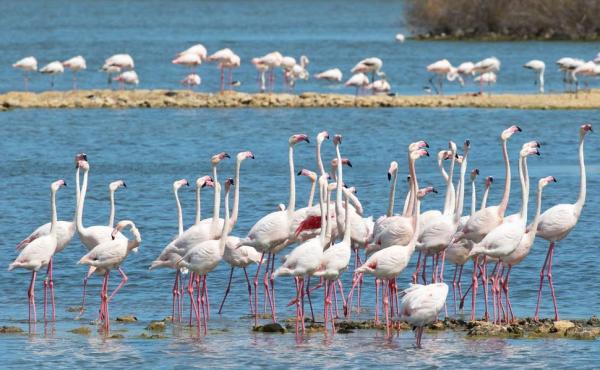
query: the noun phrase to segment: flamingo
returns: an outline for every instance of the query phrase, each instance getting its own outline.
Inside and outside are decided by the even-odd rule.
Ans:
[[[259,58],[254,58],[250,61],[255,67],[257,70],[259,75],[258,79],[259,83],[259,90],[261,93],[266,91],[266,80],[265,75],[268,70],[269,70],[269,66],[265,63],[263,59]]]
[[[207,59],[207,49],[201,44],[197,44],[190,47],[177,55],[178,56],[180,56],[184,54],[194,54],[198,56],[203,61]]]
[[[426,70],[434,74],[429,80],[429,82],[435,90],[437,94],[443,94],[443,82],[444,78],[451,82],[458,79],[461,85],[465,84],[462,78],[455,67],[454,68],[447,59],[443,59],[435,62],[427,66]],[[432,80],[437,76],[438,81],[439,89]]]
[[[583,60],[569,57],[563,57],[556,61],[560,71],[564,72],[564,77],[563,81],[565,85],[565,91],[571,91],[571,86],[575,81],[575,77],[574,79],[573,73],[575,69],[579,67],[585,63]]]
[[[346,87],[355,87],[356,89],[355,96],[358,96],[360,91],[368,86],[369,82],[368,78],[365,74],[361,72],[362,73],[357,73],[352,76],[345,84]]]
[[[578,76],[580,75],[588,78],[588,80],[584,81],[586,87],[589,87],[589,78],[597,77],[600,76],[600,66],[593,61],[589,61],[581,65],[574,69],[572,73],[572,77],[576,85],[576,90],[577,92],[579,83]]]
[[[480,83],[480,85],[487,84],[489,88],[491,85],[496,83],[497,79],[497,77],[496,73],[492,72],[487,72],[485,73],[480,75],[474,78],[474,81]],[[491,96],[491,91],[490,94]]]
[[[122,187],[125,188],[127,187],[126,183],[122,180],[116,180],[118,181],[111,182],[109,185],[110,212],[109,215],[108,227],[112,228],[114,224],[115,214],[115,198],[114,198],[116,190]]]
[[[489,231],[486,235],[480,242],[474,244],[469,254],[470,257],[481,255],[499,259],[493,272],[492,283],[492,289],[494,296],[494,302],[498,302],[498,311],[494,309],[498,314],[494,321],[499,324],[501,320],[499,310],[501,306],[500,298],[498,295],[498,284],[502,263],[502,258],[511,254],[518,246],[526,231],[526,226],[528,206],[528,189],[523,170],[523,158],[529,155],[534,154],[540,155],[538,149],[525,144],[520,152],[519,169],[520,180],[522,191],[521,208],[517,220],[509,221],[504,217],[500,225]],[[472,317],[475,310],[475,303],[473,300],[472,305]],[[476,282],[476,272],[474,268],[473,273],[473,278]]]
[[[424,327],[436,321],[440,312],[445,305],[448,292],[448,286],[444,283],[434,283],[436,284],[425,285],[413,284],[407,289],[402,292],[402,299],[400,305],[400,319],[403,320],[416,327],[416,347],[422,348],[422,336],[424,331]]]
[[[304,276],[310,277],[319,267],[323,253],[323,249],[326,243],[326,225],[329,206],[329,203],[325,206],[327,195],[327,177],[322,174],[319,178],[321,221],[322,226],[318,236],[307,240],[292,250],[289,254],[284,257],[284,263],[272,273],[273,278],[280,276],[294,276],[296,283],[296,334],[298,334],[299,328],[299,320],[302,324],[302,333],[305,334],[304,315],[304,311],[302,305],[302,298],[304,294]]]
[[[537,229],[537,234],[544,239],[550,242],[546,258],[540,273],[540,281],[536,309],[534,316],[534,320],[539,320],[539,311],[541,299],[541,293],[543,285],[544,274],[547,276],[554,307],[555,315],[555,320],[558,321],[559,317],[552,277],[552,261],[555,245],[559,241],[565,238],[574,228],[578,221],[584,206],[586,197],[586,176],[584,158],[584,140],[586,135],[592,131],[592,125],[587,123],[581,126],[579,132],[579,156],[580,178],[580,187],[578,199],[574,204],[558,204],[546,210],[541,216]]]
[[[24,268],[32,271],[32,276],[28,291],[29,303],[29,324],[37,322],[35,300],[35,282],[38,271],[44,266],[48,266],[47,276],[52,281],[51,271],[50,267],[52,258],[56,250],[58,243],[58,226],[56,200],[56,193],[60,187],[66,186],[66,182],[62,179],[56,181],[51,184],[51,224],[50,233],[39,237],[25,246],[13,263],[10,264],[8,270],[11,271],[16,268]],[[46,283],[44,286],[44,321],[46,321]],[[52,299],[53,313],[54,318],[54,302]],[[33,321],[32,318],[32,308],[33,310]]]
[[[502,223],[509,199],[510,193],[511,173],[507,146],[507,142],[515,133],[523,131],[518,126],[514,125],[502,131],[500,138],[506,175],[504,192],[501,201],[499,205],[486,207],[476,212],[469,219],[461,231],[457,232],[451,242],[455,243],[465,239],[474,243],[478,243],[482,241],[487,234]],[[477,286],[477,279],[473,276],[473,293],[472,307],[476,298]],[[484,291],[486,305],[485,318],[487,318],[487,290]],[[472,320],[475,318],[474,306],[470,316]],[[477,257],[474,260],[474,276],[477,264]],[[483,277],[486,278],[484,273]]]
[[[240,66],[241,61],[239,56],[234,53],[230,48],[226,48],[217,51],[208,57],[207,60],[218,63],[218,67],[220,70],[220,91],[223,92],[224,90],[224,69],[230,69],[230,75],[229,82],[232,82],[231,70]]]
[[[463,81],[469,76],[473,76],[474,74],[474,70],[475,64],[470,61],[460,63],[456,69],[456,72],[462,77]]]
[[[103,321],[103,328],[108,334],[110,326],[108,303],[113,299],[116,294],[127,282],[128,278],[124,271],[120,266],[125,260],[130,252],[138,249],[142,241],[140,233],[133,221],[129,220],[123,220],[118,223],[111,234],[112,240],[108,240],[101,243],[94,248],[81,258],[78,263],[89,266],[88,277],[97,270],[104,271],[104,279],[101,294],[101,301],[100,316]],[[108,283],[110,271],[115,268],[118,270],[122,278],[120,283],[110,295],[108,295]],[[134,238],[133,240],[129,240],[123,236],[122,231],[129,226],[130,231]]]
[[[280,210],[267,214],[254,224],[245,238],[241,240],[239,245],[245,245],[253,247],[262,254],[258,266],[254,281],[254,316],[255,326],[258,326],[258,295],[257,291],[258,283],[258,278],[265,253],[269,254],[282,245],[285,246],[291,243],[290,227],[295,211],[296,196],[295,191],[294,148],[296,144],[304,141],[310,143],[308,136],[304,134],[296,134],[289,137],[288,144],[289,178],[290,187],[288,204],[285,210]],[[267,294],[271,304],[273,321],[276,320],[274,305],[272,301],[271,294]],[[265,278],[265,287],[268,291],[268,285]]]
[[[299,79],[308,80],[309,76],[309,71],[308,73],[307,67],[310,62],[308,58],[304,54],[300,58],[300,64],[294,64],[290,70],[285,71],[286,82],[292,90],[295,86],[295,81]]]
[[[311,188],[309,194],[309,198],[308,202],[307,207],[312,207],[313,205],[314,196],[316,185],[317,175],[315,172],[305,169],[303,169],[297,173],[299,175],[308,177],[311,182]]]
[[[202,82],[201,77],[197,74],[191,73],[186,76],[181,82],[182,85],[187,86],[191,89],[195,86],[199,86]]]
[[[319,73],[315,74],[315,79],[320,80],[325,80],[329,82],[341,82],[343,77],[342,71],[338,68],[332,68],[334,69],[329,69]]]
[[[119,82],[123,87],[124,89],[124,85],[138,85],[139,83],[139,78],[136,72],[132,70],[127,71],[121,73],[121,74],[114,78],[112,79],[115,81]]]
[[[13,68],[17,68],[22,70],[23,72],[25,91],[28,91],[28,85],[30,72],[36,72],[38,67],[36,57],[30,56],[19,60],[12,65]]]
[[[88,183],[88,177],[90,166],[87,160],[82,159],[78,161],[77,166],[84,171],[83,178],[83,182],[77,206],[77,214],[76,227],[80,240],[89,251],[96,247],[98,245],[111,239],[113,228],[109,226],[99,225],[88,227],[83,226],[83,212]],[[87,281],[90,275],[86,275],[83,284],[83,291],[82,304],[80,314],[84,312]],[[124,235],[118,232],[116,235],[119,239],[125,239]],[[104,272],[101,269],[97,271],[100,274]]]
[[[121,72],[125,70],[132,70],[135,66],[133,58],[128,54],[116,54],[106,59],[103,65],[100,70],[108,74],[108,84],[110,85],[112,81],[112,75]]]
[[[378,80],[374,81],[366,86],[366,89],[371,90],[372,90],[374,94],[386,94],[390,92],[391,88],[391,86],[387,80],[386,77],[385,73],[382,72],[377,75],[381,78]]]
[[[536,74],[537,78],[534,84],[540,85],[539,86],[539,91],[540,93],[544,93],[544,78],[545,64],[543,61],[539,60],[532,60],[528,62],[522,67],[532,70]]]
[[[73,89],[77,91],[77,73],[82,70],[85,70],[87,67],[85,59],[81,55],[70,58],[62,63],[63,67],[70,69],[73,75]]]
[[[395,35],[395,41],[399,43],[404,43],[405,41],[405,35],[404,35],[400,33],[399,33]]]
[[[172,64],[179,65],[192,69],[196,67],[201,64],[201,58],[198,54],[194,53],[181,53],[183,54],[179,54],[176,58],[172,60]]]
[[[376,57],[370,57],[360,61],[352,68],[351,72],[355,74],[362,73],[372,73],[371,79],[374,80],[375,74],[381,70],[383,63],[381,59]]]
[[[515,320],[509,295],[509,279],[512,267],[518,264],[528,256],[532,247],[537,233],[537,229],[540,219],[542,196],[542,192],[544,187],[552,182],[557,182],[556,178],[549,176],[539,180],[538,184],[536,206],[536,212],[532,223],[528,226],[525,234],[521,240],[518,246],[512,253],[507,256],[502,258],[502,262],[508,267],[506,274],[502,279],[502,288],[504,292],[506,301],[507,311],[504,321],[509,322],[508,314],[510,313],[510,321]]]
[[[43,74],[47,74],[51,76],[51,88],[54,88],[55,76],[59,74],[63,74],[64,72],[64,68],[61,62],[57,61],[54,61],[49,63],[40,69],[39,72]]]
[[[194,280],[190,277],[188,288],[188,292],[190,296],[192,307],[195,312],[198,328],[200,330],[201,319],[204,327],[204,334],[207,334],[207,318],[209,314],[208,299],[208,291],[206,277],[219,263],[222,260],[227,239],[231,228],[231,224],[229,216],[229,194],[230,188],[234,183],[234,179],[227,179],[225,182],[225,193],[224,197],[225,217],[222,230],[219,239],[212,239],[201,242],[189,250],[178,262],[178,267],[188,269],[201,279],[196,280],[197,288],[199,292],[196,303],[193,298],[193,288]],[[199,285],[202,281],[202,287]]]
[[[269,80],[268,85],[270,85],[271,92],[273,90],[275,82],[275,72],[274,74],[275,69],[280,67],[283,60],[283,57],[281,53],[277,51],[273,51],[265,55],[259,59],[268,66],[269,74]]]
[[[473,68],[473,73],[481,75],[476,78],[475,81],[480,83],[480,94],[483,94],[483,84],[486,83],[490,84],[493,75],[493,82],[494,84],[496,79],[495,75],[499,72],[501,63],[496,57],[488,57],[476,63]],[[486,78],[483,78],[482,75],[486,74],[489,73]]]

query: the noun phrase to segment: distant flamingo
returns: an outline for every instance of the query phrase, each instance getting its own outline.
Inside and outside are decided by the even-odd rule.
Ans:
[[[552,261],[555,245],[555,243],[565,238],[574,228],[578,221],[584,206],[586,198],[586,176],[584,158],[584,141],[586,134],[592,132],[592,125],[587,123],[580,126],[579,137],[579,155],[580,177],[580,187],[578,199],[574,204],[562,204],[556,205],[548,209],[542,214],[537,228],[539,236],[550,242],[550,244],[545,261],[541,269],[536,310],[534,316],[534,320],[539,320],[539,311],[541,299],[541,293],[543,285],[544,273],[547,277],[553,301],[555,314],[555,320],[558,321],[559,317],[552,277]]]
[[[65,73],[64,72],[64,68],[61,62],[57,61],[55,61],[46,65],[39,70],[39,72],[43,74],[47,74],[51,76],[51,88],[54,88],[55,78],[56,75]]]
[[[116,54],[106,59],[101,69],[104,72],[108,74],[108,84],[110,85],[113,79],[112,75],[120,72],[126,70],[132,70],[135,66],[133,59],[129,54]]]
[[[201,44],[197,44],[190,47],[177,55],[180,56],[184,54],[194,54],[198,56],[203,61],[207,59],[207,49]]]
[[[218,67],[220,70],[220,91],[223,92],[224,90],[224,70],[229,68],[230,72],[230,76],[229,81],[231,84],[231,70],[240,66],[240,57],[234,53],[231,49],[225,48],[218,51],[207,57],[208,62],[209,61],[218,63]]]
[[[576,80],[573,75],[575,69],[586,63],[583,60],[569,57],[563,57],[556,61],[560,71],[564,73],[563,81],[565,86],[565,90],[570,92],[572,91],[571,87]]]
[[[77,91],[77,73],[82,70],[85,70],[87,67],[85,59],[81,55],[70,58],[62,63],[63,67],[68,68],[72,71],[73,77],[73,89]]]
[[[266,91],[266,73],[269,69],[269,65],[265,63],[263,59],[261,58],[254,58],[250,61],[255,67],[257,70],[258,74],[259,90],[261,93]]]
[[[378,80],[376,80],[366,86],[367,91],[368,90],[372,90],[374,94],[385,94],[389,93],[391,89],[391,85],[389,83],[386,78],[386,74],[382,72],[377,75],[381,78]]]
[[[176,58],[172,60],[172,64],[179,65],[192,69],[196,67],[201,64],[201,58],[198,54],[192,53],[182,53],[184,54],[179,54]]]
[[[341,82],[343,77],[343,75],[340,69],[338,68],[332,68],[334,69],[329,69],[320,73],[315,74],[315,79],[320,80],[325,80],[331,82]]]
[[[537,76],[537,78],[535,82],[539,87],[539,91],[540,93],[544,93],[544,78],[545,64],[543,61],[539,60],[532,60],[528,62],[522,67],[532,70],[533,71],[534,71]]]
[[[480,83],[480,94],[483,94],[483,84],[487,82],[488,84],[496,82],[496,74],[499,72],[501,63],[496,57],[490,57],[482,60],[476,63],[473,68],[473,72],[481,76],[476,77],[475,81]],[[486,77],[482,76],[486,74]]]
[[[128,71],[123,72],[112,80],[119,82],[122,86],[124,89],[124,85],[138,85],[139,83],[139,78],[136,72],[132,70]]]
[[[413,284],[401,293],[402,297],[400,305],[400,319],[416,327],[416,347],[422,348],[422,337],[425,326],[437,321],[438,315],[445,305],[448,292],[448,286],[444,283],[437,283],[435,284],[425,285]]]
[[[474,70],[475,64],[470,61],[460,63],[457,68],[457,73],[462,77],[463,81],[465,81],[467,77],[471,76],[471,78],[474,74]]]
[[[101,299],[100,318],[103,322],[103,327],[107,334],[110,329],[110,322],[108,304],[114,297],[119,290],[126,284],[128,278],[124,271],[120,266],[124,261],[132,250],[138,249],[141,243],[141,235],[133,222],[129,220],[123,220],[118,223],[111,234],[112,240],[105,241],[101,243],[81,258],[78,263],[90,266],[88,273],[88,277],[98,269],[104,270],[104,279],[101,294]],[[110,270],[117,268],[122,277],[121,281],[112,293],[108,296],[108,283]],[[129,227],[134,239],[130,240],[126,239],[121,232],[121,231]]]
[[[429,80],[429,82],[435,90],[437,94],[443,94],[443,80],[446,79],[451,82],[458,79],[462,86],[464,83],[460,75],[455,67],[453,67],[447,59],[443,59],[435,62],[427,66],[426,70],[434,74]],[[432,80],[437,76],[438,82],[438,87]]]
[[[193,74],[188,74],[181,82],[182,85],[187,86],[191,89],[195,86],[199,86],[201,83],[201,78],[199,75],[192,73]]]
[[[58,243],[57,234],[58,226],[56,200],[56,193],[61,186],[66,186],[65,180],[59,180],[51,183],[51,226],[50,233],[34,240],[27,245],[20,253],[13,263],[9,264],[9,272],[15,268],[24,268],[32,271],[32,277],[28,292],[29,302],[29,324],[37,322],[34,290],[35,292],[35,282],[38,271],[44,266],[48,266],[47,274],[49,279],[52,280],[51,271],[51,262]],[[47,304],[46,293],[46,284],[44,287],[44,321],[46,321],[46,308]],[[52,300],[53,316],[54,318],[54,300]],[[32,317],[32,308],[33,310],[33,320]]]
[[[30,72],[36,72],[38,67],[37,61],[34,56],[30,56],[19,60],[12,65],[13,68],[17,68],[22,70],[24,74],[24,81],[25,91],[28,91],[28,84],[30,77]]]
[[[368,74],[366,73],[371,73],[371,80],[375,80],[375,75],[381,70],[383,63],[381,59],[376,57],[370,57],[360,61],[352,68],[351,72],[355,74],[363,73]]]
[[[366,88],[366,87],[369,83],[369,80],[367,76],[363,73],[357,73],[352,76],[345,84],[346,87],[356,87],[355,96],[358,96],[361,91]]]

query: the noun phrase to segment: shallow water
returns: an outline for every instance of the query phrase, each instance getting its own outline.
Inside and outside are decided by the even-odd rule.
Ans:
[[[372,56],[380,57],[393,91],[405,94],[420,94],[430,77],[424,68],[432,62],[446,58],[455,65],[469,60],[474,62],[495,54],[503,63],[494,92],[536,92],[533,73],[521,67],[532,58],[546,61],[546,91],[563,91],[562,76],[554,65],[555,60],[565,56],[593,59],[598,51],[599,42],[487,42],[407,41],[402,44],[395,43],[394,37],[397,32],[409,33],[402,19],[402,1],[355,1],[337,0],[325,2],[313,0],[299,2],[261,1],[180,1],[167,3],[159,0],[121,2],[116,0],[98,2],[91,0],[72,2],[64,0],[39,2],[32,0],[5,0],[2,5],[3,17],[0,27],[0,42],[3,51],[0,56],[0,91],[22,90],[23,86],[21,74],[9,66],[20,58],[30,55],[37,56],[40,68],[50,61],[63,60],[81,54],[88,60],[88,70],[80,73],[79,87],[83,89],[106,87],[106,76],[97,71],[105,59],[116,53],[129,53],[134,57],[142,88],[180,88],[179,82],[188,73],[187,69],[169,63],[175,54],[198,42],[204,43],[210,53],[225,47],[233,49],[242,58],[242,66],[234,73],[234,79],[242,82],[241,91],[257,91],[256,72],[250,59],[275,50],[298,59],[303,53],[312,60],[308,70],[313,74],[337,66],[344,72],[344,80],[350,77],[350,69],[361,59]],[[203,80],[200,91],[218,91],[219,75],[215,65],[207,64],[197,69]],[[355,92],[340,85],[325,85],[312,80],[298,82],[297,91]],[[50,77],[38,75],[33,76],[31,91],[49,90]],[[470,82],[464,89],[447,82],[447,93],[473,92],[479,89]],[[71,75],[57,76],[56,89],[66,90],[71,88]]]
[[[176,233],[176,216],[171,187],[173,180],[209,174],[209,156],[223,150],[233,154],[243,150],[253,151],[257,159],[244,162],[242,170],[240,219],[233,234],[243,236],[256,220],[287,199],[288,184],[286,151],[288,135],[303,132],[314,138],[319,130],[343,134],[342,154],[350,158],[354,167],[344,169],[345,182],[357,186],[366,214],[377,217],[386,211],[388,185],[386,173],[390,160],[399,160],[401,173],[406,173],[405,152],[408,142],[426,138],[433,154],[447,146],[447,140],[471,139],[470,168],[480,168],[479,190],[486,175],[495,176],[490,202],[494,204],[500,200],[504,176],[498,134],[515,121],[524,129],[510,140],[509,149],[515,177],[517,151],[524,142],[536,139],[542,142],[542,157],[528,160],[533,184],[542,176],[554,175],[559,181],[545,188],[543,209],[560,202],[575,202],[578,188],[577,136],[580,123],[594,119],[598,111],[531,111],[464,109],[445,110],[397,109],[380,110],[342,109],[191,110],[18,110],[0,114],[1,155],[0,172],[5,177],[0,206],[4,221],[0,225],[3,238],[0,266],[6,266],[15,258],[14,245],[40,224],[49,220],[48,183],[62,176],[70,185],[58,193],[59,219],[70,219],[74,211],[73,154],[85,150],[90,162],[90,183],[84,217],[85,225],[104,224],[108,216],[107,184],[122,177],[129,187],[117,193],[117,219],[133,219],[142,231],[143,243],[138,254],[131,254],[124,265],[130,281],[111,303],[111,318],[132,313],[141,321],[137,324],[113,324],[113,332],[127,327],[123,340],[103,340],[93,326],[90,338],[66,332],[95,319],[101,279],[91,278],[88,310],[79,322],[66,308],[80,305],[82,276],[87,269],[75,264],[85,251],[76,238],[54,261],[58,316],[54,331],[38,323],[36,336],[1,336],[4,365],[14,367],[48,364],[69,367],[91,364],[111,367],[147,365],[157,361],[169,367],[180,366],[258,367],[264,365],[299,367],[305,365],[322,367],[386,365],[467,367],[476,362],[487,366],[534,367],[565,365],[585,367],[600,357],[596,342],[568,340],[468,340],[460,333],[425,333],[424,350],[414,350],[411,332],[388,341],[378,331],[359,331],[325,340],[322,334],[310,335],[297,344],[294,335],[252,334],[249,328],[246,290],[242,274],[238,272],[222,319],[216,313],[228,276],[228,268],[222,264],[208,277],[212,311],[209,336],[197,339],[185,329],[177,334],[167,329],[168,340],[147,340],[137,338],[149,321],[161,319],[170,314],[172,272],[167,270],[147,271],[150,262]],[[595,266],[594,221],[598,215],[599,196],[590,189],[582,217],[572,234],[558,245],[552,269],[562,318],[584,318],[600,312],[599,278]],[[538,239],[530,256],[512,271],[512,298],[517,316],[533,315],[539,270],[548,244]],[[0,271],[5,293],[0,296],[0,325],[16,325],[26,330],[28,272],[20,270],[9,273],[4,267]],[[586,146],[588,189],[598,188],[599,153],[595,134],[590,134]],[[433,157],[416,163],[421,186],[432,185],[445,190]],[[277,308],[282,318],[293,315],[295,309],[284,307],[294,292],[289,278],[277,280]],[[314,141],[296,146],[296,168],[315,168]],[[193,189],[181,189],[186,226],[193,221]],[[372,318],[373,280],[366,279],[363,301],[368,309],[363,318]],[[299,205],[305,204],[309,186],[306,178],[297,178]],[[514,177],[509,213],[518,211],[520,187]],[[219,166],[220,180],[233,175],[233,160],[227,160]],[[442,194],[426,199],[423,208],[441,208]],[[545,288],[542,317],[553,314],[549,294]],[[204,216],[210,213],[213,193],[203,192]],[[332,142],[324,143],[324,158],[328,161],[334,154]],[[38,317],[41,317],[41,279],[37,279]],[[413,264],[399,279],[400,287],[406,287]],[[315,293],[317,315],[321,313],[322,292]],[[398,203],[404,198],[405,182],[399,181]],[[111,287],[117,286],[118,275],[113,273]],[[343,281],[348,288],[351,277],[347,272]],[[453,268],[447,268],[447,279]]]

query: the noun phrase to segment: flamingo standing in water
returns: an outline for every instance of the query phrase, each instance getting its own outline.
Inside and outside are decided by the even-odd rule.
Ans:
[[[24,74],[24,81],[25,91],[28,91],[28,84],[30,77],[30,72],[36,72],[38,67],[37,61],[35,57],[31,56],[19,60],[12,65],[13,68],[17,68],[22,70]]]
[[[81,55],[70,58],[62,63],[63,67],[70,69],[73,75],[73,89],[77,91],[77,73],[82,70],[85,70],[87,67],[85,59]]]
[[[112,81],[112,75],[120,72],[126,70],[133,70],[135,66],[133,58],[128,54],[116,54],[106,59],[100,71],[107,73],[108,77],[108,84],[110,85]]]
[[[534,316],[534,320],[539,320],[539,312],[544,276],[548,277],[548,282],[553,301],[555,316],[555,320],[558,321],[559,317],[552,277],[552,260],[556,242],[565,238],[575,227],[581,215],[586,198],[586,175],[584,159],[584,141],[586,134],[592,132],[592,125],[587,123],[580,126],[579,137],[579,156],[580,178],[580,187],[578,199],[574,204],[558,204],[546,210],[541,216],[537,229],[537,235],[550,242],[546,258],[544,263],[540,272],[540,281],[536,309]]]
[[[52,258],[56,250],[58,243],[58,226],[56,200],[56,193],[59,188],[66,185],[65,180],[59,180],[51,183],[51,225],[49,234],[41,236],[27,244],[20,253],[13,263],[10,264],[8,270],[10,271],[16,268],[24,268],[32,271],[32,277],[28,291],[29,303],[29,324],[37,322],[34,290],[35,292],[35,282],[38,271],[44,266],[48,266],[47,274],[49,279],[52,280],[50,267]],[[46,308],[47,304],[46,293],[46,284],[44,290],[44,321],[46,321]],[[53,318],[54,316],[54,302],[52,302],[53,306]],[[32,308],[33,310],[33,321],[32,318]]]
[[[266,73],[269,69],[269,65],[261,58],[254,58],[250,61],[255,67],[257,70],[258,74],[259,90],[261,93],[266,91],[266,76],[265,78]]]
[[[539,92],[544,94],[544,81],[545,63],[540,60],[532,60],[523,65],[524,68],[532,70],[536,75],[536,79],[534,83],[539,86]]]
[[[434,283],[436,284],[425,285],[413,284],[407,289],[402,292],[402,299],[400,305],[400,319],[407,322],[416,328],[416,344],[418,348],[422,348],[422,336],[424,331],[424,327],[436,321],[440,312],[445,305],[448,292],[448,286],[444,283]]]
[[[51,76],[51,88],[54,88],[55,78],[56,75],[65,73],[64,72],[64,68],[61,62],[57,61],[53,61],[40,69],[39,72],[43,74],[47,74]]]
[[[290,188],[288,204],[285,209],[270,213],[261,218],[249,231],[247,237],[241,240],[239,245],[245,245],[253,247],[262,254],[254,280],[254,316],[255,326],[258,325],[258,295],[257,291],[259,274],[265,253],[268,255],[276,249],[280,249],[284,246],[289,245],[293,240],[290,230],[295,211],[296,193],[295,189],[294,150],[295,145],[304,141],[308,143],[311,142],[306,134],[297,134],[291,136],[288,141],[289,181]],[[272,315],[273,321],[276,321],[275,308],[272,295],[268,293],[269,289],[265,278],[265,286],[267,290],[267,295],[271,305]]]
[[[112,239],[101,243],[81,258],[78,263],[89,266],[88,276],[98,269],[104,271],[104,279],[101,294],[101,298],[100,319],[103,320],[103,328],[108,333],[110,326],[108,303],[113,299],[116,294],[127,282],[128,278],[124,271],[120,266],[125,260],[131,251],[139,248],[142,240],[139,231],[133,222],[129,220],[124,220],[119,222],[110,235]],[[110,271],[115,268],[118,270],[122,278],[120,283],[110,295],[108,295],[108,283]],[[121,231],[128,227],[135,239],[129,240],[122,236]]]

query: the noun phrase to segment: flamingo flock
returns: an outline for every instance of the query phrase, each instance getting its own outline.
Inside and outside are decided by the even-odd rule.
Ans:
[[[452,283],[454,309],[458,314],[457,295],[462,304],[471,291],[470,319],[477,319],[476,305],[480,279],[483,287],[484,319],[499,324],[514,322],[515,318],[510,300],[509,278],[512,270],[527,257],[537,235],[550,243],[541,271],[534,319],[538,321],[545,279],[550,290],[556,320],[560,320],[552,276],[553,257],[557,243],[566,238],[576,225],[582,213],[586,197],[586,175],[583,143],[593,127],[586,123],[579,127],[578,151],[580,174],[579,196],[575,202],[555,205],[542,212],[542,194],[545,187],[558,181],[552,176],[543,177],[537,183],[534,218],[528,221],[530,186],[527,157],[540,154],[540,142],[524,141],[518,154],[518,173],[521,190],[519,213],[506,215],[511,193],[511,157],[508,144],[523,131],[514,124],[499,134],[500,150],[506,176],[501,201],[496,205],[486,204],[493,178],[486,178],[484,196],[479,209],[476,194],[479,169],[468,170],[468,162],[477,144],[465,139],[461,148],[452,141],[436,155],[442,178],[436,179],[447,188],[441,209],[421,212],[421,202],[430,202],[428,195],[437,191],[433,186],[420,187],[417,163],[428,159],[430,147],[426,141],[418,140],[408,145],[406,165],[409,186],[401,213],[394,213],[397,183],[402,161],[392,161],[387,175],[390,185],[387,213],[375,220],[365,216],[355,188],[343,183],[344,166],[352,167],[351,162],[342,156],[342,135],[336,134],[331,139],[336,156],[327,172],[322,157],[322,148],[331,137],[326,130],[316,135],[316,172],[305,169],[296,172],[294,154],[311,142],[307,134],[293,134],[288,139],[289,194],[287,203],[258,219],[245,236],[233,236],[240,212],[240,195],[243,182],[242,162],[255,158],[251,151],[241,151],[235,157],[235,173],[220,183],[218,176],[219,164],[232,157],[223,151],[210,157],[212,173],[196,179],[196,215],[193,225],[185,229],[178,190],[190,183],[185,179],[175,180],[172,188],[176,204],[178,234],[157,255],[149,269],[165,268],[174,271],[174,285],[167,287],[172,295],[172,322],[183,324],[184,296],[189,296],[189,325],[206,334],[210,317],[209,281],[216,267],[223,262],[230,266],[229,278],[218,313],[227,310],[226,299],[232,288],[232,277],[236,269],[244,271],[250,313],[256,326],[264,319],[259,308],[259,282],[262,276],[264,309],[273,322],[278,322],[275,282],[280,279],[293,279],[296,296],[287,304],[296,306],[295,328],[297,336],[306,331],[306,321],[317,322],[314,311],[315,295],[322,287],[324,335],[337,332],[336,321],[361,311],[361,291],[365,277],[372,275],[375,282],[374,320],[378,323],[382,317],[388,337],[398,322],[405,321],[414,327],[417,346],[421,347],[424,327],[436,321],[441,314],[448,315],[447,298],[450,288],[444,279],[445,260],[456,266]],[[109,184],[110,208],[108,224],[84,226],[83,215],[91,162],[85,153],[75,155],[75,180],[76,208],[72,221],[58,221],[57,216],[57,192],[67,184],[63,179],[51,183],[51,219],[16,245],[20,252],[8,270],[22,268],[32,272],[28,293],[30,325],[37,323],[35,285],[38,271],[46,267],[44,283],[44,321],[56,319],[52,256],[68,247],[76,231],[85,250],[78,263],[88,266],[83,283],[83,297],[80,315],[84,313],[87,280],[95,275],[102,276],[101,301],[97,319],[103,332],[110,331],[109,304],[126,285],[128,278],[123,265],[141,247],[142,239],[138,226],[131,220],[117,220],[114,202],[115,191],[127,186],[122,179]],[[312,184],[306,207],[296,207],[296,175],[308,177]],[[201,191],[206,188],[214,188],[214,204],[211,217],[201,218]],[[379,74],[381,65],[372,60],[357,66],[357,73]],[[463,293],[461,283],[464,266],[471,261],[473,266],[469,288]],[[470,214],[464,215],[466,181],[470,181],[471,195]],[[110,273],[116,270],[121,278],[118,285],[109,293]],[[222,70],[228,68],[224,54],[204,57],[219,63]],[[345,273],[352,277],[350,288],[346,293],[341,280]],[[415,272],[406,271],[416,251],[418,255]],[[51,317],[47,317],[48,287],[50,291]],[[248,267],[257,264],[253,280],[249,275]],[[488,311],[489,285],[492,297],[492,313]],[[409,284],[401,290],[398,279],[403,279]],[[206,56],[206,51],[196,47],[193,51]],[[460,172],[456,183],[454,172],[457,164]],[[233,189],[233,206],[230,210],[230,196]],[[306,317],[306,302],[309,306],[310,318]],[[320,280],[311,287],[311,278]],[[342,314],[338,307],[339,298],[342,304]]]
[[[187,72],[179,81],[183,86],[192,89],[202,84],[202,78],[198,71],[202,64],[214,63],[220,72],[220,92],[240,86],[242,81],[233,79],[233,71],[241,66],[242,58],[230,48],[224,48],[209,54],[205,46],[201,44],[195,44],[176,54],[171,61],[172,64],[186,68]],[[479,95],[483,94],[485,85],[489,88],[497,82],[501,64],[498,58],[492,56],[476,62],[466,61],[454,67],[448,59],[441,59],[428,65],[424,68],[431,76],[428,81],[429,85],[424,87],[425,91],[443,95],[444,81],[459,83],[462,87],[471,82],[479,85]],[[257,74],[256,80],[259,92],[275,92],[277,70],[281,71],[283,90],[293,91],[298,81],[307,81],[310,77],[309,67],[310,61],[306,55],[302,55],[297,59],[292,56],[286,56],[278,51],[272,51],[262,56],[250,58],[251,64],[256,68]],[[351,76],[343,83],[344,74],[340,68],[333,67],[314,74],[313,79],[333,85],[342,84],[346,87],[355,89],[355,95],[370,93],[376,95],[393,94],[392,86],[383,70],[383,61],[378,57],[368,57],[359,61],[350,70]],[[73,90],[77,90],[78,75],[88,68],[84,56],[78,55],[62,62],[52,61],[38,70],[38,62],[34,56],[28,56],[17,61],[11,66],[23,72],[24,86],[27,92],[33,72],[38,72],[50,76],[50,87],[54,88],[56,78],[69,68],[72,72]],[[563,78],[566,92],[578,92],[580,80],[588,88],[590,80],[600,76],[600,56],[586,62],[582,59],[566,57],[556,60],[557,69],[564,74]],[[109,87],[114,80],[121,88],[139,85],[140,79],[135,69],[134,59],[131,55],[123,53],[114,55],[106,59],[99,70],[106,73]],[[535,74],[534,84],[540,94],[545,92],[544,79],[546,68],[545,61],[534,59],[523,64],[523,68],[530,70]],[[399,33],[396,37],[396,42],[401,43],[405,42],[405,36]]]

